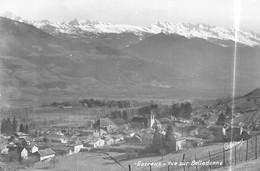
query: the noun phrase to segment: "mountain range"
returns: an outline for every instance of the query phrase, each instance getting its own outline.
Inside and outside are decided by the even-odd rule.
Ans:
[[[38,28],[52,35],[59,36],[63,35],[64,37],[66,36],[70,38],[82,38],[95,40],[98,39],[106,39],[107,43],[111,43],[108,41],[114,41],[111,39],[128,39],[127,43],[125,43],[123,47],[127,46],[138,41],[142,40],[148,36],[151,35],[162,33],[169,35],[173,34],[177,34],[183,36],[187,38],[193,38],[195,37],[204,39],[209,41],[214,42],[223,46],[229,46],[231,41],[235,41],[235,29],[216,26],[212,26],[204,24],[175,23],[167,22],[158,22],[155,24],[150,24],[149,26],[145,27],[129,25],[104,23],[99,21],[94,21],[86,19],[84,20],[73,19],[73,20],[66,22],[62,22],[54,23],[47,20],[35,21],[26,20],[10,12],[6,12],[1,15],[7,18],[26,23],[33,25]],[[250,46],[260,46],[260,35],[256,33],[246,31],[238,30],[238,42],[245,45]],[[132,40],[129,40],[131,36],[136,38]],[[118,44],[119,46],[122,42],[120,40]]]
[[[97,21],[81,20],[73,20],[69,22],[57,23],[52,23],[48,21],[27,21],[10,13],[6,13],[0,19],[0,59],[1,75],[0,86],[2,106],[18,104],[30,105],[47,103],[51,101],[85,97],[100,97],[109,98],[113,97],[128,98],[207,98],[231,95],[233,77],[234,37],[234,29],[211,26],[203,24],[194,25],[190,24],[173,24],[168,22],[153,24],[147,27],[102,23]],[[251,32],[239,31],[239,38],[237,49],[236,88],[238,93],[242,94],[260,86],[259,69],[260,40],[258,35]]]

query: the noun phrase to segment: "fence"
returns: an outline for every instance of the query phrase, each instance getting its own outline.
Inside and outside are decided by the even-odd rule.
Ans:
[[[161,165],[155,166],[150,165],[136,169],[132,169],[131,165],[128,166],[128,170],[131,171],[137,170],[140,171],[177,171],[202,171],[211,170],[223,167],[227,167],[231,165],[237,165],[238,163],[245,162],[258,158],[260,154],[260,150],[258,150],[260,145],[260,138],[258,135],[247,140],[238,142],[228,143],[223,143],[223,149],[218,151],[213,151],[209,150],[208,152],[203,154],[198,157],[196,153],[194,154],[188,154],[182,153],[176,160],[176,158],[161,160]],[[204,162],[204,166],[203,163],[201,163]]]

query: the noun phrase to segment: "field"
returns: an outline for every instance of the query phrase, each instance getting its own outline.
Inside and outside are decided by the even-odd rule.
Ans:
[[[26,170],[32,171],[42,169],[50,171],[87,171],[85,170],[93,171],[91,170],[98,171],[104,171],[102,170],[111,171],[119,171],[128,170],[129,165],[131,165],[132,171],[145,170],[149,170],[149,166],[144,167],[140,166],[137,166],[137,163],[144,162],[142,163],[149,162],[157,162],[168,163],[169,161],[174,162],[181,162],[183,154],[187,154],[185,160],[189,161],[194,159],[195,153],[198,159],[203,158],[206,162],[207,158],[207,154],[210,149],[212,153],[215,153],[221,151],[223,147],[223,143],[218,143],[220,144],[215,144],[210,146],[202,147],[193,149],[185,150],[181,152],[164,156],[156,156],[146,157],[120,161],[120,156],[125,156],[125,153],[109,153],[109,155],[118,160],[122,166],[118,164],[107,155],[102,153],[91,153],[87,152],[81,153],[59,158],[58,162],[56,162],[54,167],[45,163],[37,164],[32,168]],[[153,166],[153,170],[160,170],[166,168],[166,166],[162,167]],[[178,166],[171,166],[173,170],[182,169],[182,167]]]
[[[229,170],[230,158],[230,150],[225,152],[225,169],[220,162],[223,162],[223,151],[224,143],[217,143],[207,146],[189,149],[186,149],[177,153],[174,153],[163,156],[158,155],[142,157],[132,158],[131,159],[127,157],[129,154],[125,153],[107,152],[109,153],[95,152],[84,152],[68,156],[58,158],[58,162],[55,162],[55,166],[49,163],[37,163],[33,168],[25,169],[29,171],[38,170],[44,169],[50,171],[95,171],[120,171],[129,170],[129,164],[132,171],[150,171],[150,167],[148,164],[153,164],[152,169],[154,171],[167,171],[169,166],[169,170],[179,170],[181,171],[185,169],[190,171],[205,170],[215,169],[221,171]],[[253,171],[258,169],[256,168],[260,168],[259,159],[255,159],[255,148],[253,143],[255,138],[249,139],[248,148],[248,152],[247,163],[246,160],[246,141],[236,146],[237,151],[236,156],[236,165],[234,165],[234,151],[235,151],[233,146],[232,150],[232,170],[244,170]],[[211,167],[207,165],[203,166],[199,164],[191,166],[192,160],[197,162],[201,161],[206,162],[209,160],[209,150],[211,155],[211,161],[217,163]],[[116,163],[114,159],[116,159]],[[259,157],[259,151],[258,154]]]

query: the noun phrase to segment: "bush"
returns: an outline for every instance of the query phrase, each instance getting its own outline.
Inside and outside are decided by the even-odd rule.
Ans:
[[[4,162],[18,162],[20,159],[18,154],[17,151],[11,151],[7,154],[6,155],[2,155],[3,157],[2,158]]]
[[[27,159],[22,161],[22,164],[26,166],[26,167],[30,167],[34,165],[35,163],[39,161],[39,160],[36,156],[32,156]]]

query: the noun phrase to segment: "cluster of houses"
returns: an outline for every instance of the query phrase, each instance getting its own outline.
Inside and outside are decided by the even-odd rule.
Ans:
[[[222,132],[224,140],[229,141],[231,138],[231,136],[233,140],[247,139],[251,137],[251,136],[255,136],[260,134],[260,111],[256,110],[255,111],[251,111],[247,113],[241,114],[237,114],[237,117],[233,118],[232,123],[231,121],[224,124],[223,129],[222,127]]]
[[[155,118],[153,114],[151,114],[146,117],[135,116],[131,121],[130,125],[128,124],[117,126],[112,120],[107,117],[98,119],[95,123],[90,123],[88,127],[69,128],[65,126],[55,126],[43,132],[39,131],[30,135],[18,132],[11,136],[1,136],[4,145],[1,150],[1,156],[4,157],[13,152],[17,153],[20,159],[25,160],[31,157],[37,157],[38,161],[42,161],[65,155],[71,155],[76,153],[98,149],[118,147],[123,145],[134,148],[137,147],[147,147],[151,145],[153,140],[153,127],[155,123],[160,128],[162,134],[166,133],[166,124],[161,122]],[[176,150],[182,150],[187,144],[187,138],[184,138],[180,135],[176,135]],[[166,122],[168,119],[162,119],[162,122]]]
[[[93,127],[83,128],[85,129],[80,128],[78,131],[74,131],[74,134],[68,134],[64,133],[56,126],[55,129],[51,129],[43,132],[39,131],[34,134],[27,134],[18,132],[11,136],[6,136],[2,135],[1,138],[2,144],[6,144],[1,148],[1,156],[3,157],[7,156],[12,153],[18,154],[20,159],[27,159],[30,157],[37,157],[39,161],[43,161],[57,156],[69,155],[77,153],[81,151],[94,149],[119,143],[124,138],[120,134],[116,134],[112,135],[107,133],[108,132],[102,129],[94,129]],[[102,126],[107,126],[107,129],[117,128],[108,118],[101,118],[100,120]]]

